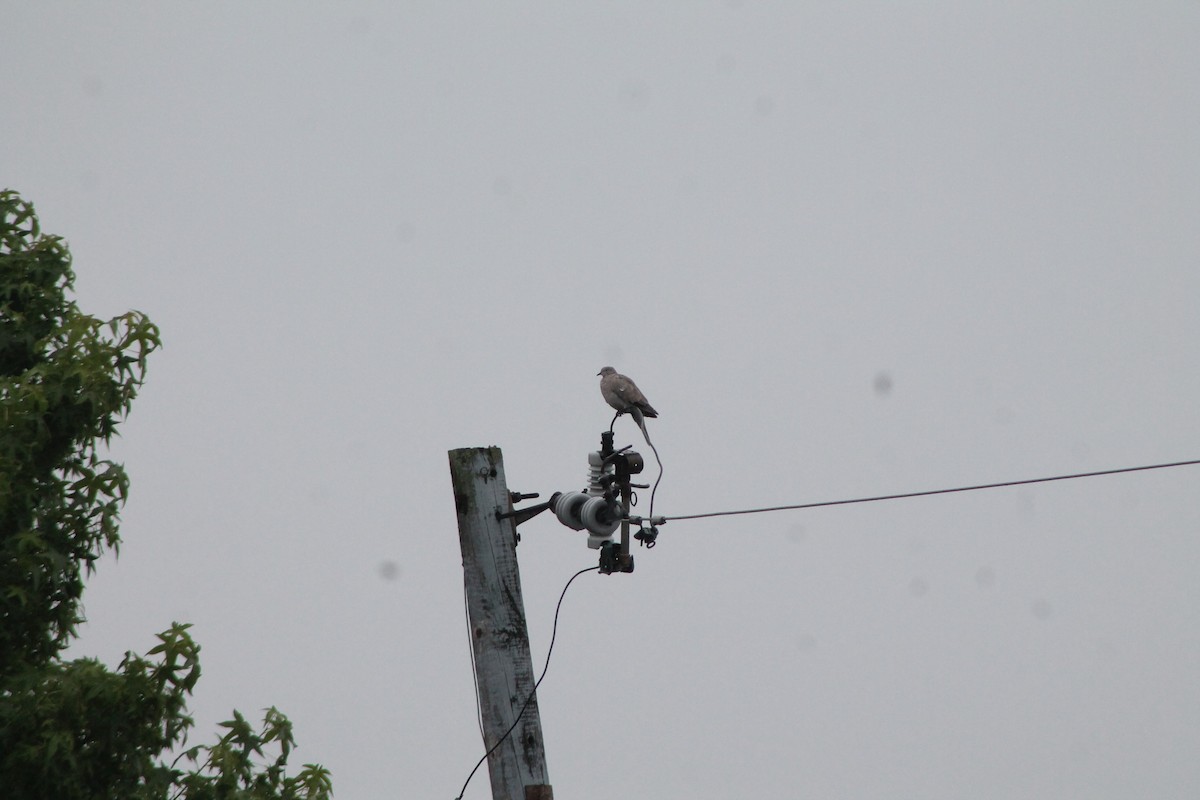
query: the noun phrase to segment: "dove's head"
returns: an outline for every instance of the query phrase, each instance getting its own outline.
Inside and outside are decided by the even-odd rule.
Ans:
[[[604,366],[596,375],[601,376],[607,377],[607,376],[616,374],[616,370],[611,366]]]

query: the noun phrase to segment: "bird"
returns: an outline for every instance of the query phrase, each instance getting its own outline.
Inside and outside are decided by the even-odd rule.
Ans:
[[[604,366],[597,375],[601,377],[600,388],[604,400],[620,414],[630,413],[645,435],[644,417],[656,418],[658,414],[632,379],[619,373],[611,366]]]

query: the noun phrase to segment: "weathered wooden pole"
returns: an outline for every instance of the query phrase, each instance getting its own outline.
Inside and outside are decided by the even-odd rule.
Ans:
[[[516,529],[512,519],[496,516],[512,509],[499,447],[455,449],[448,453],[456,507],[476,676],[484,730],[484,749],[491,749],[510,728],[535,686],[516,552]],[[527,706],[514,730],[488,757],[493,800],[553,800],[548,778],[538,706],[536,697]]]

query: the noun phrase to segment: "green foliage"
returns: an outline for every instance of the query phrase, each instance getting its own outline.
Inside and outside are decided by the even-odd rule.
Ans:
[[[0,669],[0,678],[28,666],[44,665],[66,646],[77,625],[84,570],[90,571],[106,547],[116,547],[119,505],[125,498],[129,482],[122,467],[100,457],[96,446],[110,442],[120,416],[126,414],[142,380],[148,354],[160,345],[158,329],[143,315],[134,311],[104,323],[83,313],[65,297],[74,280],[67,245],[58,237],[42,236],[32,207],[10,191],[0,193],[0,432]]]
[[[329,771],[315,764],[306,764],[299,775],[290,778],[285,775],[286,760],[295,744],[289,719],[273,707],[266,710],[262,728],[257,732],[236,710],[234,719],[220,724],[229,731],[214,746],[191,748],[184,755],[194,763],[202,763],[202,770],[182,777],[183,796],[191,800],[223,800],[227,798],[303,800],[316,800],[332,796],[332,784]],[[268,766],[262,767],[255,762],[254,756],[267,760],[267,747],[279,750]]]
[[[177,625],[160,636],[160,645],[150,652],[162,656],[155,662],[129,653],[116,673],[94,660],[82,659],[67,663],[53,661],[43,667],[23,671],[5,685],[0,701],[0,771],[7,796],[35,798],[166,798],[177,773],[156,763],[156,755],[181,743],[193,721],[186,714],[185,696],[199,677],[196,646],[186,632],[186,626]]]
[[[0,793],[6,800],[100,798],[147,800],[326,800],[332,793],[328,770],[309,764],[295,777],[285,776],[286,763],[294,744],[290,723],[276,708],[267,709],[261,730],[255,730],[237,711],[217,744],[182,750],[192,723],[185,704],[200,675],[197,646],[184,625],[174,624],[144,658],[129,652],[115,672],[91,658],[65,662],[60,657],[79,625],[83,580],[106,549],[117,549],[119,513],[130,484],[122,466],[102,457],[99,448],[109,443],[142,384],[148,355],[160,346],[159,330],[145,315],[134,311],[104,322],[83,313],[67,297],[74,280],[69,251],[61,238],[42,235],[33,207],[10,190],[0,194]],[[169,766],[160,760],[174,751],[180,753]],[[180,760],[194,765],[191,772],[178,768]]]

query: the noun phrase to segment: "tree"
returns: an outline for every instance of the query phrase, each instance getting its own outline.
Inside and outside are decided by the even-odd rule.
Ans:
[[[102,455],[142,384],[148,356],[160,346],[158,327],[136,310],[104,322],[82,312],[68,297],[74,279],[68,247],[60,237],[42,235],[34,208],[13,191],[0,191],[0,787],[5,800],[99,798],[150,800],[245,798],[256,800],[325,800],[333,795],[329,772],[310,763],[292,778],[285,771],[294,740],[289,720],[272,707],[258,729],[236,711],[215,745],[185,747],[192,722],[185,703],[200,677],[199,648],[184,624],[174,623],[145,656],[128,653],[115,672],[94,659],[63,660],[62,654],[82,622],[80,603],[85,579],[106,549],[117,552],[119,513],[130,483],[124,468]]]

